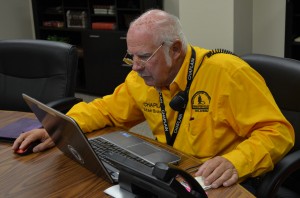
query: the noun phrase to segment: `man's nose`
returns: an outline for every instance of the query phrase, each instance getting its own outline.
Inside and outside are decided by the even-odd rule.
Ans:
[[[141,59],[135,58],[133,60],[132,70],[137,71],[138,71],[142,70],[146,67],[144,66],[142,61],[139,60]]]
[[[141,64],[134,63],[132,67],[132,70],[137,71],[143,70],[145,67]]]

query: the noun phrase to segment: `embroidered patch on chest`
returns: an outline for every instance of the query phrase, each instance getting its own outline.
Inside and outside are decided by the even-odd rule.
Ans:
[[[208,94],[207,92],[203,91],[197,91],[193,96],[191,100],[192,105],[192,109],[196,111],[197,112],[207,112],[209,111],[209,107],[211,98]]]

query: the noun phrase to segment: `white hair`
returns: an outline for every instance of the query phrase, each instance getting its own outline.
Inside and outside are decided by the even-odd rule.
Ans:
[[[170,46],[176,40],[180,40],[182,44],[182,49],[185,53],[186,52],[187,46],[187,40],[184,33],[183,33],[181,24],[178,18],[178,17],[175,16],[164,11],[157,9],[153,9],[144,13],[130,24],[130,28],[132,26],[147,26],[147,29],[152,30],[148,33],[151,33],[153,37],[155,44],[159,45],[163,43],[164,43],[165,46]],[[168,52],[166,48],[164,48],[166,54],[166,51],[168,55]]]

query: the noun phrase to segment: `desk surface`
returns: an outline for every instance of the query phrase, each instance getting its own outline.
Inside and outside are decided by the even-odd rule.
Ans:
[[[87,197],[109,197],[102,191],[112,185],[100,177],[98,177],[81,166],[76,162],[67,157],[55,147],[41,153],[36,153],[21,157],[22,156],[15,155],[11,149],[12,143],[0,142],[0,197]],[[230,187],[223,187],[216,189],[212,189],[207,191],[209,197],[220,197],[224,198],[228,197],[241,197],[248,198],[255,197],[241,186],[237,184]],[[34,115],[30,113],[4,111],[0,111],[0,128],[22,117],[30,117],[34,118]],[[174,150],[166,145],[160,145],[180,155],[182,159],[179,165],[181,169],[188,170],[192,175],[196,169],[188,169],[191,167],[199,166],[197,159]],[[86,135],[92,137],[104,133],[116,130],[115,128],[107,128]]]

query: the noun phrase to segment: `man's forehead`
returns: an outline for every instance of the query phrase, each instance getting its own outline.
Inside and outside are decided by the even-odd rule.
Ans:
[[[131,54],[144,54],[152,52],[153,48],[152,49],[152,44],[151,44],[148,42],[142,42],[138,43],[128,43],[127,46],[127,52]]]
[[[151,48],[156,45],[154,43],[153,35],[146,31],[142,30],[134,29],[136,30],[129,31],[127,35],[127,46],[130,47],[147,47]]]

